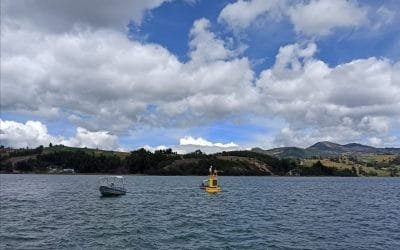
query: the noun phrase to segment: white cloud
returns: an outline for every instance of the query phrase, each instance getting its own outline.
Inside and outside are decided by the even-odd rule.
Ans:
[[[375,137],[371,137],[370,139],[369,137],[369,143],[374,146],[380,146],[382,142],[383,141],[379,138]]]
[[[214,61],[227,59],[233,53],[227,49],[223,41],[216,38],[215,34],[209,31],[210,25],[209,20],[203,18],[195,21],[191,30],[190,35],[191,39],[189,44],[191,49],[190,56],[193,62],[202,64]]]
[[[202,19],[195,22],[191,35],[191,53],[193,60],[183,63],[167,50],[156,44],[145,44],[130,40],[122,33],[104,29],[92,30],[76,30],[62,34],[44,33],[40,31],[4,26],[1,39],[1,58],[2,106],[3,110],[23,113],[30,112],[41,114],[67,115],[74,124],[93,130],[104,129],[116,132],[122,132],[139,124],[186,126],[197,117],[202,117],[203,122],[213,119],[226,117],[243,111],[248,104],[256,101],[256,94],[252,86],[253,74],[248,59],[227,58],[232,52],[225,48],[223,42],[208,30],[209,24],[207,20]],[[148,110],[148,106],[155,106],[153,110]],[[26,41],[31,41],[27,47]]]
[[[204,139],[200,137],[196,138],[195,138],[191,136],[185,136],[185,137],[179,139],[179,145],[184,145],[203,146],[210,147],[214,146],[224,148],[234,147],[238,147],[238,145],[232,142],[224,144],[222,143],[214,143]]]
[[[171,148],[173,152],[177,152],[179,154],[185,154],[193,152],[197,150],[201,150],[202,152],[207,154],[211,154],[224,151],[244,150],[244,148],[232,142],[226,143],[212,142],[201,137],[185,136],[179,139],[179,144],[169,145],[150,146],[148,145],[143,146],[143,148],[152,152],[157,150],[161,150]]]
[[[190,61],[183,62],[161,45],[129,40],[121,30],[126,23],[131,2],[120,3],[111,9],[108,2],[98,2],[98,8],[76,11],[78,3],[71,3],[71,9],[62,14],[64,1],[55,4],[49,1],[2,1],[1,72],[1,108],[3,112],[30,114],[53,119],[66,117],[77,126],[87,129],[79,129],[74,137],[65,139],[61,137],[49,135],[44,123],[12,124],[15,141],[7,137],[8,142],[18,145],[37,145],[52,140],[59,141],[64,140],[72,145],[113,145],[117,138],[104,130],[123,135],[142,126],[159,127],[188,127],[226,118],[236,118],[243,114],[263,116],[274,115],[283,121],[284,129],[279,131],[275,139],[276,144],[292,145],[307,141],[331,138],[338,142],[368,138],[388,138],[390,131],[399,127],[400,93],[400,65],[383,58],[371,58],[355,60],[333,67],[314,57],[318,47],[313,42],[304,46],[297,44],[284,46],[280,49],[273,67],[266,69],[256,78],[248,58],[241,58],[227,43],[212,32],[210,22],[204,18],[195,21],[190,33],[189,49]],[[364,24],[365,10],[355,1],[296,1],[297,5],[292,8],[286,6],[286,1],[254,1],[238,1],[229,5],[222,11],[219,20],[235,27],[246,28],[262,15],[289,15],[297,32],[313,36],[325,35],[340,27],[358,27]],[[128,15],[140,23],[145,10],[159,6],[163,1],[139,1],[134,4],[135,11]],[[176,146],[194,149],[199,146],[220,149],[227,145],[209,142],[211,146],[191,144]],[[386,23],[391,22],[391,12],[381,8],[380,14]],[[121,8],[125,10],[120,16],[110,20],[108,18]],[[272,138],[268,134],[268,145]]]
[[[367,23],[367,11],[359,6],[356,1],[342,0],[329,1],[323,0],[312,0],[306,3],[300,3],[289,9],[288,14],[294,26],[296,32],[303,33],[312,36],[322,36],[330,34],[334,28],[349,27],[358,27]]]
[[[279,132],[275,142],[279,145],[298,145],[305,146],[321,140],[333,140],[337,142],[344,142],[359,141],[368,136],[383,138],[387,137],[390,131],[398,125],[396,121],[400,120],[400,82],[397,77],[399,70],[398,65],[385,59],[372,58],[355,60],[335,67],[330,67],[322,61],[316,59],[312,56],[316,49],[315,44],[310,44],[305,47],[295,44],[280,48],[275,65],[271,68],[263,71],[257,81],[257,85],[264,99],[265,112],[274,114],[285,120],[287,127]]]
[[[290,140],[279,132],[275,141],[276,145],[298,145],[300,139],[310,135],[309,141],[331,137],[338,141],[356,141],[365,136],[384,137],[398,125],[400,105],[400,66],[386,59],[371,58],[355,60],[332,68],[324,62],[313,57],[318,48],[313,42],[305,46],[297,44],[288,45],[281,48],[272,67],[263,71],[255,81],[248,59],[209,60],[205,63],[182,63],[173,55],[161,46],[130,41],[119,33],[108,30],[78,31],[62,35],[46,34],[34,31],[5,29],[2,37],[1,98],[2,111],[33,113],[47,117],[68,116],[71,122],[90,131],[105,130],[115,133],[123,133],[144,125],[169,127],[190,126],[224,118],[239,117],[243,114],[274,115],[284,120],[284,124],[298,135],[299,141]],[[199,29],[199,36],[203,32],[210,36],[209,29]],[[27,48],[22,41],[27,40],[34,41]],[[148,109],[149,105],[154,105],[154,109]],[[218,45],[218,39],[213,36]]]
[[[284,0],[272,0],[268,1],[262,0],[256,0],[248,1],[238,0],[237,2],[228,4],[224,7],[219,16],[218,19],[219,22],[225,23],[233,29],[245,29],[261,15],[267,12],[271,15],[272,13],[275,14],[275,17],[280,16],[280,8],[285,7],[286,1]]]
[[[200,149],[204,153],[211,154],[224,151],[243,150],[244,148],[240,146],[233,142],[226,143],[216,142],[212,142],[201,137],[195,138],[191,136],[185,136],[179,139],[179,145],[173,145],[167,146],[175,152],[182,154],[190,153]],[[163,145],[164,146],[159,146],[155,149],[163,149],[167,148]]]
[[[149,145],[145,145],[144,147],[143,145],[143,148],[149,151],[153,152],[157,150],[163,150],[168,149],[168,147],[164,145],[160,145],[155,147],[153,147]]]
[[[28,147],[32,148],[37,147],[40,145],[46,146],[50,143],[55,144],[62,144],[67,146],[78,147],[99,148],[108,150],[117,149],[117,136],[113,135],[106,131],[89,131],[86,129],[79,127],[77,128],[75,136],[67,138],[60,136],[56,136],[49,134],[46,126],[39,121],[28,121],[25,123],[10,121],[0,119],[0,139],[2,145],[9,146],[16,148],[23,148]]]
[[[199,150],[207,154],[212,154],[220,152],[227,151],[244,150],[244,148],[239,146],[231,147],[208,146],[192,145],[173,145],[171,147],[173,151],[178,153],[181,154],[185,154],[189,153],[194,152],[197,150]]]
[[[117,142],[117,136],[112,134],[107,131],[90,131],[84,128],[78,127],[75,136],[67,139],[61,140],[59,144],[63,144],[67,146],[82,147],[94,148],[109,149],[115,149],[118,147]]]
[[[0,134],[1,144],[18,148],[27,147],[36,147],[40,145],[47,145],[51,142],[58,139],[48,134],[47,127],[39,121],[27,121],[25,124],[12,121],[9,121],[0,119]]]
[[[367,11],[363,8],[354,0],[337,0],[333,1],[325,0],[305,0],[297,1],[293,0],[275,1],[252,0],[248,1],[237,0],[237,2],[229,4],[221,11],[218,20],[223,23],[225,23],[231,28],[235,30],[245,29],[261,17],[269,17],[269,22],[278,21],[284,16],[288,17],[293,25],[296,32],[315,37],[328,35],[336,28],[359,27],[367,23]],[[390,17],[386,11],[382,10],[378,14]]]
[[[179,145],[175,145],[171,147],[173,150],[179,153],[188,153],[193,152],[197,150],[201,150],[204,153],[210,154],[213,153],[225,151],[240,150],[244,149],[242,147],[233,142],[226,143],[216,142],[212,142],[201,137],[193,138],[195,137],[190,136],[186,136],[179,139]]]
[[[309,61],[316,52],[317,51],[317,47],[315,43],[310,43],[304,48],[297,44],[288,45],[280,48],[274,65],[273,70],[274,74],[284,78],[292,78],[298,76],[302,69],[302,63]]]

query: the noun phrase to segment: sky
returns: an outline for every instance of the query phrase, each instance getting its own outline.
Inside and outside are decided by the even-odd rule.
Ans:
[[[143,147],[152,150],[170,147],[181,154],[199,149],[208,153],[226,150],[241,150],[255,147],[268,148],[288,146],[307,147],[319,141],[329,141],[343,144],[355,142],[378,147],[400,147],[400,5],[398,1],[348,0],[179,0],[133,0],[119,1],[97,0],[76,1],[62,0],[2,0],[1,5],[1,100],[0,137],[2,145],[18,148],[52,144],[128,151]]]

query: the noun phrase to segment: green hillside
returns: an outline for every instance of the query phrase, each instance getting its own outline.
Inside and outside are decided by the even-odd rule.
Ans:
[[[266,151],[257,148],[250,151],[233,151],[207,155],[198,150],[192,153],[180,155],[169,149],[152,152],[142,149],[126,152],[107,151],[96,149],[69,147],[58,145],[50,147],[40,147],[33,149],[11,149],[2,147],[0,151],[0,173],[63,173],[65,169],[72,170],[76,173],[138,174],[159,175],[206,175],[211,164],[226,175],[300,175],[311,176],[315,175],[330,176],[398,176],[400,172],[400,155],[377,155],[371,154],[355,155],[347,154],[325,157],[321,156],[303,157],[308,151],[298,148],[282,148]],[[288,157],[282,159],[282,154]]]

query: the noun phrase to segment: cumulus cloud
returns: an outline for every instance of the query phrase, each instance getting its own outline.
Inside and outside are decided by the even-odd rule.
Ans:
[[[107,131],[90,131],[84,128],[77,127],[75,136],[67,139],[62,140],[61,143],[67,146],[84,147],[92,148],[111,149],[117,149],[118,145],[117,144],[117,136],[112,134]]]
[[[305,46],[294,44],[285,46],[280,49],[273,67],[262,72],[257,82],[257,86],[264,97],[266,110],[267,110],[284,119],[289,126],[281,130],[275,141],[280,145],[305,145],[309,142],[323,140],[332,140],[340,142],[359,141],[365,136],[378,137],[388,136],[388,132],[396,126],[400,116],[400,82],[396,76],[400,73],[397,64],[385,59],[372,58],[354,60],[348,63],[342,64],[335,67],[330,67],[322,61],[314,58],[313,54],[316,50],[316,45],[312,43]]]
[[[232,142],[224,144],[222,143],[214,143],[204,139],[200,137],[196,138],[195,138],[191,136],[185,136],[185,137],[179,139],[179,145],[184,145],[203,146],[211,147],[214,146],[224,148],[234,147],[238,147],[238,145]]]
[[[64,13],[60,13],[66,3],[27,1],[23,2],[5,1],[2,7],[1,66],[1,107],[3,111],[24,114],[33,114],[40,117],[55,119],[64,117],[77,126],[92,130],[108,130],[121,135],[142,126],[189,126],[193,123],[206,123],[211,120],[237,115],[245,111],[248,104],[256,101],[257,95],[251,84],[254,78],[249,60],[245,58],[234,58],[235,52],[229,49],[225,43],[210,31],[210,22],[206,19],[200,19],[194,22],[190,33],[189,52],[191,59],[185,63],[181,62],[171,53],[160,45],[140,42],[128,39],[116,26],[124,24],[126,17],[124,13],[130,9],[130,1],[110,7],[108,1],[86,1],[80,11],[73,11],[79,6],[73,3]],[[139,14],[131,14],[139,22],[144,10],[156,7],[164,1],[136,1],[134,6]],[[114,15],[120,8],[124,9],[118,18]],[[105,20],[112,17],[111,26],[105,24]],[[96,8],[85,9],[89,4],[96,4]]]
[[[147,145],[146,144],[143,148],[153,152],[156,150],[160,150],[170,148],[175,152],[182,154],[190,153],[200,149],[204,153],[210,154],[224,151],[241,150],[244,148],[233,142],[225,143],[216,142],[212,142],[208,140],[200,137],[185,136],[179,139],[179,144],[166,146],[167,145],[161,145],[154,147]]]
[[[238,0],[237,2],[229,4],[221,11],[218,20],[223,23],[226,23],[231,29],[244,29],[250,26],[256,20],[261,17],[270,17],[270,21],[276,20],[280,20],[280,17],[284,16],[288,17],[293,25],[296,32],[311,36],[323,36],[328,35],[336,28],[359,27],[367,23],[367,11],[358,4],[357,1],[342,0],[330,1],[323,0],[299,1],[290,0],[280,1],[272,1],[254,0],[246,1]],[[378,14],[390,19],[390,13],[382,9]]]
[[[209,31],[210,25],[210,21],[204,18],[195,21],[191,30],[190,33],[191,40],[189,44],[191,49],[190,54],[193,63],[198,63],[202,64],[218,60],[223,60],[229,58],[232,53],[229,49],[227,49],[223,41],[217,38],[214,33]]]
[[[51,142],[58,139],[48,134],[47,127],[39,121],[27,121],[25,124],[12,121],[4,121],[0,119],[0,134],[1,144],[6,146],[10,146],[19,148],[28,147],[36,147],[40,145],[47,145]]]
[[[197,137],[197,138],[190,136],[186,136],[179,139],[179,145],[172,146],[173,150],[174,150],[179,153],[188,153],[193,152],[197,150],[201,150],[203,152],[208,154],[225,151],[241,150],[244,148],[239,145],[233,142],[226,143],[216,142],[212,142],[208,140],[201,137]]]
[[[49,134],[46,125],[45,125],[39,121],[28,121],[25,123],[21,123],[13,121],[9,121],[0,119],[0,136],[1,144],[5,146],[10,146],[15,148],[36,147],[40,145],[46,146],[50,143],[54,144],[61,144],[73,147],[81,147],[98,148],[108,150],[117,149],[117,136],[113,135],[106,131],[90,131],[84,128],[79,127],[76,129],[76,133],[73,137],[65,138],[61,136],[56,136]]]
[[[77,25],[81,25],[93,28],[111,28],[123,31],[130,21],[134,21],[136,24],[140,24],[146,11],[160,6],[166,0],[129,0],[119,1],[97,0],[76,1],[62,0],[53,1],[51,0],[23,0],[21,1],[3,0],[1,10],[2,22],[14,23],[15,25],[30,26],[49,32],[64,32],[72,29]]]
[[[248,1],[238,0],[237,2],[228,4],[223,8],[218,18],[219,22],[225,23],[233,29],[242,29],[246,28],[260,16],[268,12],[271,15],[280,16],[281,8],[285,7],[286,1],[284,0],[273,0],[269,1],[261,0],[256,0]]]
[[[244,107],[255,100],[256,96],[252,87],[253,74],[248,58],[227,58],[231,53],[217,37],[209,31],[209,21],[202,19],[195,22],[191,34],[191,50],[192,60],[186,63],[181,62],[165,48],[156,44],[146,44],[129,40],[123,33],[102,29],[96,30],[78,29],[67,33],[59,34],[45,33],[35,30],[5,26],[2,31],[1,44],[1,56],[2,107],[4,111],[25,112],[34,112],[45,115],[50,113],[69,116],[71,122],[92,130],[105,129],[116,132],[122,132],[139,124],[166,125],[184,125],[193,121],[194,117],[202,117],[202,121],[206,122],[210,119],[221,118],[243,111]],[[31,41],[28,47],[25,41]]]
[[[280,131],[274,143],[278,145],[299,145],[302,137],[302,145],[322,139],[336,138],[335,142],[357,140],[364,137],[383,137],[398,125],[400,105],[399,92],[400,66],[386,59],[371,58],[355,60],[332,68],[324,62],[315,58],[317,47],[313,42],[305,46],[294,44],[281,47],[272,67],[263,71],[255,81],[247,58],[223,60],[208,57],[207,63],[181,62],[167,50],[156,44],[144,44],[127,39],[118,32],[104,31],[82,31],[60,35],[44,34],[34,31],[5,29],[2,37],[1,100],[2,110],[48,116],[68,116],[70,121],[91,131],[106,130],[116,133],[122,133],[143,125],[172,127],[185,126],[248,113],[257,115],[272,114],[282,119],[291,131],[298,135],[299,140],[291,139],[296,138]],[[196,32],[201,36],[212,37],[205,25]],[[29,47],[24,46],[23,39],[34,41]],[[215,36],[216,44],[221,44]],[[311,135],[307,141],[305,134]]]
[[[334,28],[349,27],[358,27],[366,23],[367,19],[367,11],[359,6],[356,1],[340,0],[333,1],[313,0],[306,3],[301,3],[290,8],[288,13],[296,31],[304,34],[314,36],[312,35],[322,36],[330,34]]]
[[[118,27],[123,27],[130,17],[139,23],[145,11],[160,5],[163,1],[135,1],[135,11],[128,15],[132,2],[117,3],[112,9],[107,1],[85,1],[83,11],[77,11],[77,2],[27,1],[2,1],[1,72],[1,108],[3,112],[26,113],[48,118],[66,117],[79,128],[74,137],[67,139],[49,134],[45,125],[40,122],[8,125],[7,133],[16,137],[1,135],[10,144],[26,146],[45,144],[51,141],[77,146],[104,146],[117,147],[115,134],[125,134],[141,126],[160,127],[188,127],[226,118],[231,119],[246,114],[261,116],[274,115],[284,123],[274,140],[276,145],[296,145],[311,144],[318,140],[353,141],[368,137],[371,143],[395,143],[396,139],[389,136],[391,130],[400,127],[400,64],[383,58],[358,59],[333,67],[314,57],[318,49],[316,43],[283,45],[277,54],[275,64],[256,77],[248,58],[240,56],[212,31],[212,24],[205,18],[194,21],[189,36],[189,61],[183,62],[161,45],[130,40]],[[246,28],[261,15],[285,15],[290,18],[297,32],[312,36],[329,35],[337,27],[358,27],[365,22],[365,10],[355,1],[296,1],[297,5],[291,8],[285,5],[291,1],[264,1],[252,0],[229,4],[221,13],[219,20],[235,27]],[[236,148],[237,145],[217,144],[200,138],[192,138],[192,144],[177,145],[177,149],[203,147],[207,149]],[[383,7],[379,12],[386,23],[391,22],[391,12]],[[89,10],[85,7],[89,2],[97,7]],[[60,13],[67,2],[72,7]],[[112,12],[124,8],[119,17]],[[268,144],[273,139],[268,135]]]

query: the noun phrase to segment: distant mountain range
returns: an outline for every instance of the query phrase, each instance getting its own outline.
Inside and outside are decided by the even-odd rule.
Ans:
[[[269,155],[274,156],[280,158],[307,158],[315,156],[322,156],[322,157],[339,155],[344,154],[350,154],[354,155],[361,154],[400,154],[400,148],[377,148],[370,146],[360,144],[356,143],[352,143],[343,145],[326,141],[322,142],[319,142],[307,148],[291,147],[285,147],[277,148],[266,150],[259,148],[253,148],[252,151]]]

